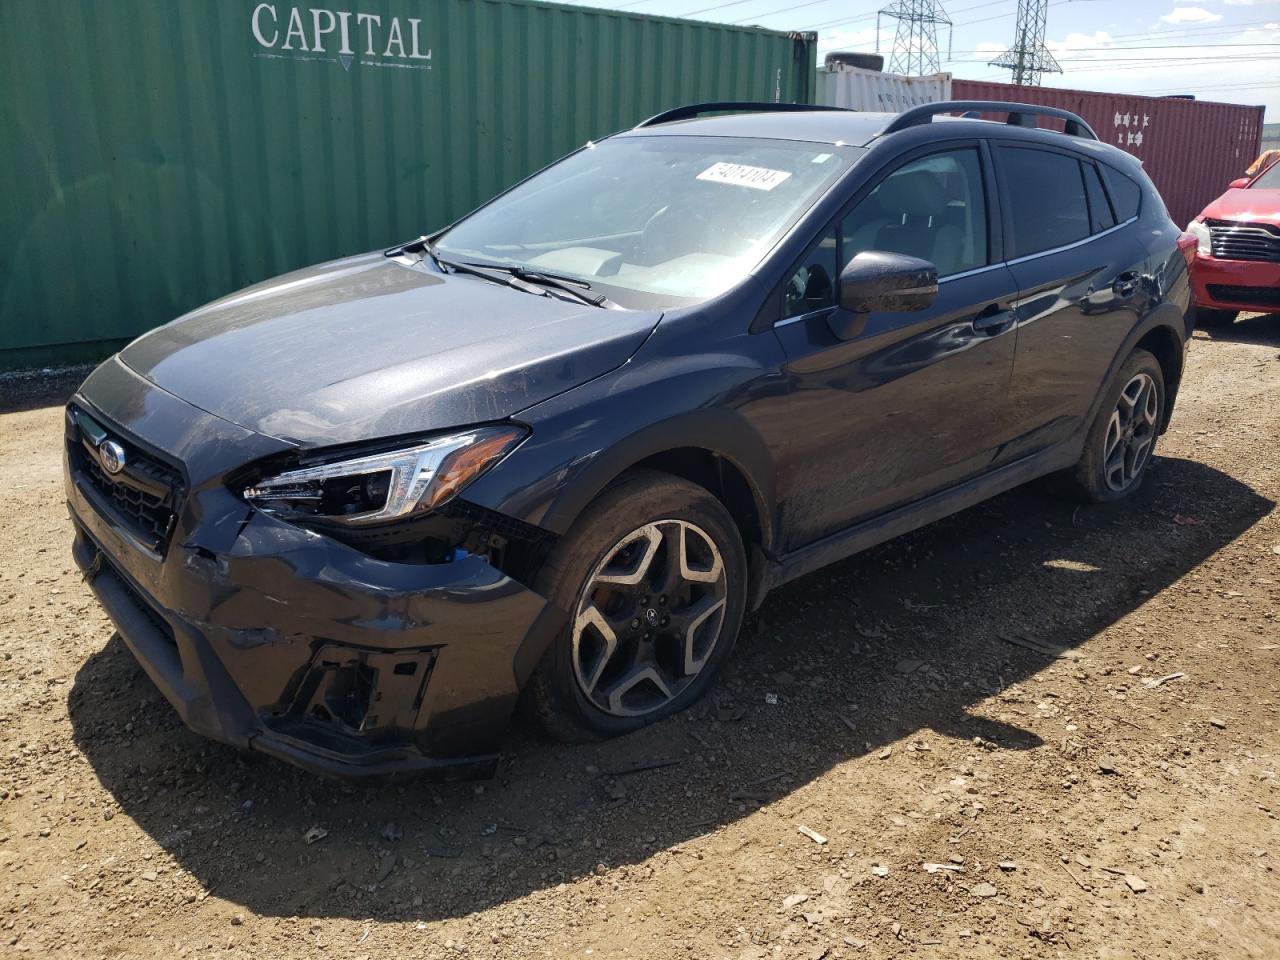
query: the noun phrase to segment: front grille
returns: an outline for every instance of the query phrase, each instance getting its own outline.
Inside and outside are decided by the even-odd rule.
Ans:
[[[109,511],[108,519],[114,520],[156,553],[163,553],[173,529],[185,491],[185,482],[177,468],[151,454],[122,432],[89,419],[94,428],[105,430],[108,437],[121,445],[126,453],[124,469],[116,474],[108,474],[101,464],[93,438],[78,426],[77,419],[88,416],[72,407],[71,427],[68,437],[68,457],[72,468],[99,496],[100,505],[105,505]]]
[[[1235,304],[1240,303],[1264,309],[1280,308],[1280,288],[1231,285],[1208,284],[1207,288],[1210,295],[1214,300]]]
[[[1280,262],[1280,229],[1263,224],[1220,222],[1210,222],[1211,252],[1213,257],[1219,259],[1272,262]]]

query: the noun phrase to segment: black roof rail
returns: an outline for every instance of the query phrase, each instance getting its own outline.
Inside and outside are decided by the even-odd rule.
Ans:
[[[943,101],[920,105],[909,109],[895,117],[877,136],[882,136],[915,126],[930,123],[934,116],[956,112],[1008,113],[1007,125],[1037,127],[1036,116],[1049,116],[1064,120],[1066,134],[1095,140],[1099,139],[1089,124],[1076,114],[1059,108],[1003,101]]]
[[[845,108],[810,104],[781,103],[777,102],[724,101],[693,104],[674,108],[660,113],[637,124],[636,129],[693,118],[704,114],[720,112],[793,112],[816,111],[844,111]]]

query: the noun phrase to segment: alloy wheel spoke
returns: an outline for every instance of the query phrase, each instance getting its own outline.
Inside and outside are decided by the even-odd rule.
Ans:
[[[590,603],[577,616],[574,628],[576,638],[580,638],[584,630],[589,627],[594,629],[604,644],[604,648],[590,667],[588,675],[584,675],[580,669],[579,673],[585,692],[589,696],[595,689],[603,672],[616,651],[618,646],[617,636],[609,620],[596,604]]]
[[[627,539],[619,543],[614,552],[613,558],[634,544],[638,551],[625,569],[618,572],[600,571],[594,578],[595,584],[634,585],[641,583],[648,573],[657,552],[663,541],[663,535],[656,525],[651,524],[636,531]]]
[[[682,523],[679,528],[679,541],[680,575],[684,580],[699,583],[715,583],[720,577],[723,565],[719,552],[712,547],[711,551],[712,559],[710,564],[696,564],[690,561],[689,548],[690,527]],[[701,537],[696,532],[694,537]]]
[[[668,701],[675,695],[671,688],[654,665],[646,664],[637,667],[609,686],[604,692],[605,697],[611,711],[617,714],[628,712],[622,698],[642,683],[651,683],[663,696],[662,704]]]
[[[1109,462],[1123,435],[1123,427],[1121,423],[1119,411],[1113,411],[1108,427],[1104,449],[1104,461]]]
[[[1157,425],[1157,421],[1159,412],[1159,405],[1154,383],[1151,383],[1148,388],[1142,411],[1142,422],[1146,425],[1153,428]]]
[[[701,627],[717,614],[722,612],[726,606],[725,598],[708,595],[680,614],[678,618],[673,617],[673,622],[679,626],[683,637],[683,670],[686,676],[693,675],[699,672],[714,648],[714,644],[708,645],[699,656],[696,652],[695,642]]]

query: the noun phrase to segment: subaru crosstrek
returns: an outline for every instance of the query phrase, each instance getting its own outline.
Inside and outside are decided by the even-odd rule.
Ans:
[[[619,735],[684,708],[704,693],[729,656],[745,614],[782,583],[1035,478],[1051,475],[1087,502],[1117,501],[1137,488],[1171,412],[1190,331],[1188,269],[1178,230],[1137,160],[1105,144],[1074,114],[1018,104],[952,101],[884,115],[785,105],[715,104],[678,109],[578,150],[431,237],[293,273],[237,292],[144,335],[92,372],[66,409],[66,485],[78,562],[133,654],[190,727],[213,738],[333,774],[486,774],[519,698],[552,733],[571,740]],[[945,115],[965,111],[1008,114],[1008,122]]]

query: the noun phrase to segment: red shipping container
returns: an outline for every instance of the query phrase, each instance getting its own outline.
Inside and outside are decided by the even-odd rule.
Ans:
[[[1215,198],[1225,191],[1230,181],[1241,176],[1260,151],[1264,107],[1182,99],[1116,94],[954,79],[952,83],[953,100],[1001,100],[1056,107],[1075,112],[1090,124],[1103,142],[1110,143],[1142,160],[1144,167],[1161,194],[1174,220],[1183,227]],[[1041,125],[1061,128],[1061,122],[1041,117]]]

